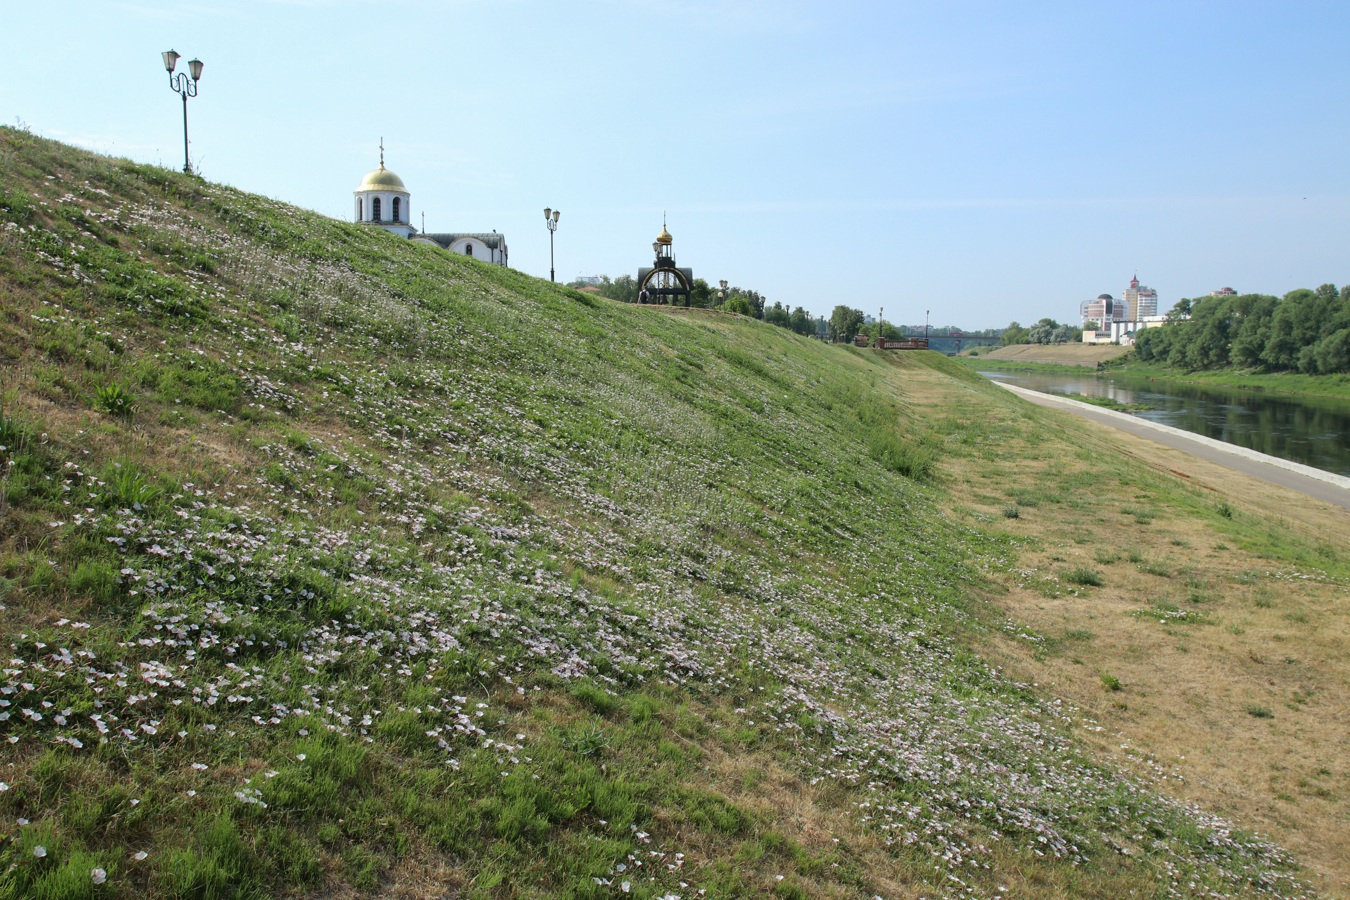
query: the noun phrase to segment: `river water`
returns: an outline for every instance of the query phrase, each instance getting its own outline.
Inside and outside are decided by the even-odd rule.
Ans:
[[[1103,397],[1125,404],[1142,404],[1151,408],[1130,414],[1340,475],[1350,476],[1350,401],[1335,398],[1299,397],[1262,392],[1117,375],[1027,373],[1012,371],[981,371],[987,378],[1046,393]]]

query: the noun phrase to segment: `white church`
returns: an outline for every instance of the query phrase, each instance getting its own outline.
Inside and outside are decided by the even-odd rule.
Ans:
[[[366,174],[354,192],[355,206],[355,222],[378,227],[411,240],[432,245],[486,262],[504,266],[508,265],[508,252],[505,236],[494,231],[490,233],[420,233],[411,223],[410,194],[401,178],[385,167],[383,143],[381,140],[380,167]]]

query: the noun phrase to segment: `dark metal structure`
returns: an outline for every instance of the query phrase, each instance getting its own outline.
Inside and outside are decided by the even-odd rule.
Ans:
[[[639,301],[645,303],[666,303],[676,305],[681,296],[685,307],[690,305],[693,276],[691,268],[680,268],[676,266],[672,248],[673,239],[663,223],[662,231],[653,244],[655,259],[653,266],[640,268],[638,272]]]
[[[199,82],[203,69],[203,63],[196,58],[189,62],[189,72],[173,74],[180,55],[171,49],[162,53],[162,58],[166,69],[170,75],[170,88],[182,96],[184,132],[184,152],[185,156],[184,173],[192,174],[189,157],[187,102],[189,98],[197,96]]]
[[[550,234],[550,278],[551,282],[556,281],[555,277],[554,260],[554,233],[556,232],[560,215],[560,211],[549,208],[545,208],[544,213],[546,224]]]

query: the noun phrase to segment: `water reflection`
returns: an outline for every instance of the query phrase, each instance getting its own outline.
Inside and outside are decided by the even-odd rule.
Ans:
[[[1237,389],[1157,381],[1144,377],[1050,374],[988,371],[979,373],[989,378],[1048,393],[1071,394],[1108,398],[1123,404],[1143,404],[1151,409],[1133,413],[1147,419],[1338,474],[1350,475],[1350,401],[1331,398],[1299,398]]]

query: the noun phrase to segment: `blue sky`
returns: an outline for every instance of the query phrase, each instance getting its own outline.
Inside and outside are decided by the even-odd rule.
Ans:
[[[159,52],[170,48],[206,63],[200,93],[188,106],[194,163],[206,177],[342,218],[351,217],[352,191],[386,144],[386,163],[412,191],[413,222],[434,231],[503,231],[514,268],[547,278],[550,252],[543,207],[563,210],[556,240],[557,277],[632,273],[647,263],[665,212],[678,261],[714,284],[721,278],[822,315],[841,302],[892,321],[986,327],[1042,318],[1075,321],[1079,303],[1104,291],[1119,296],[1133,274],[1160,292],[1160,307],[1222,287],[1273,294],[1350,278],[1350,2],[1329,2],[800,2],[796,0],[478,0],[259,0],[4,3],[7,52],[0,64],[0,121],[100,151],[175,168],[182,166],[181,102],[169,91]]]

